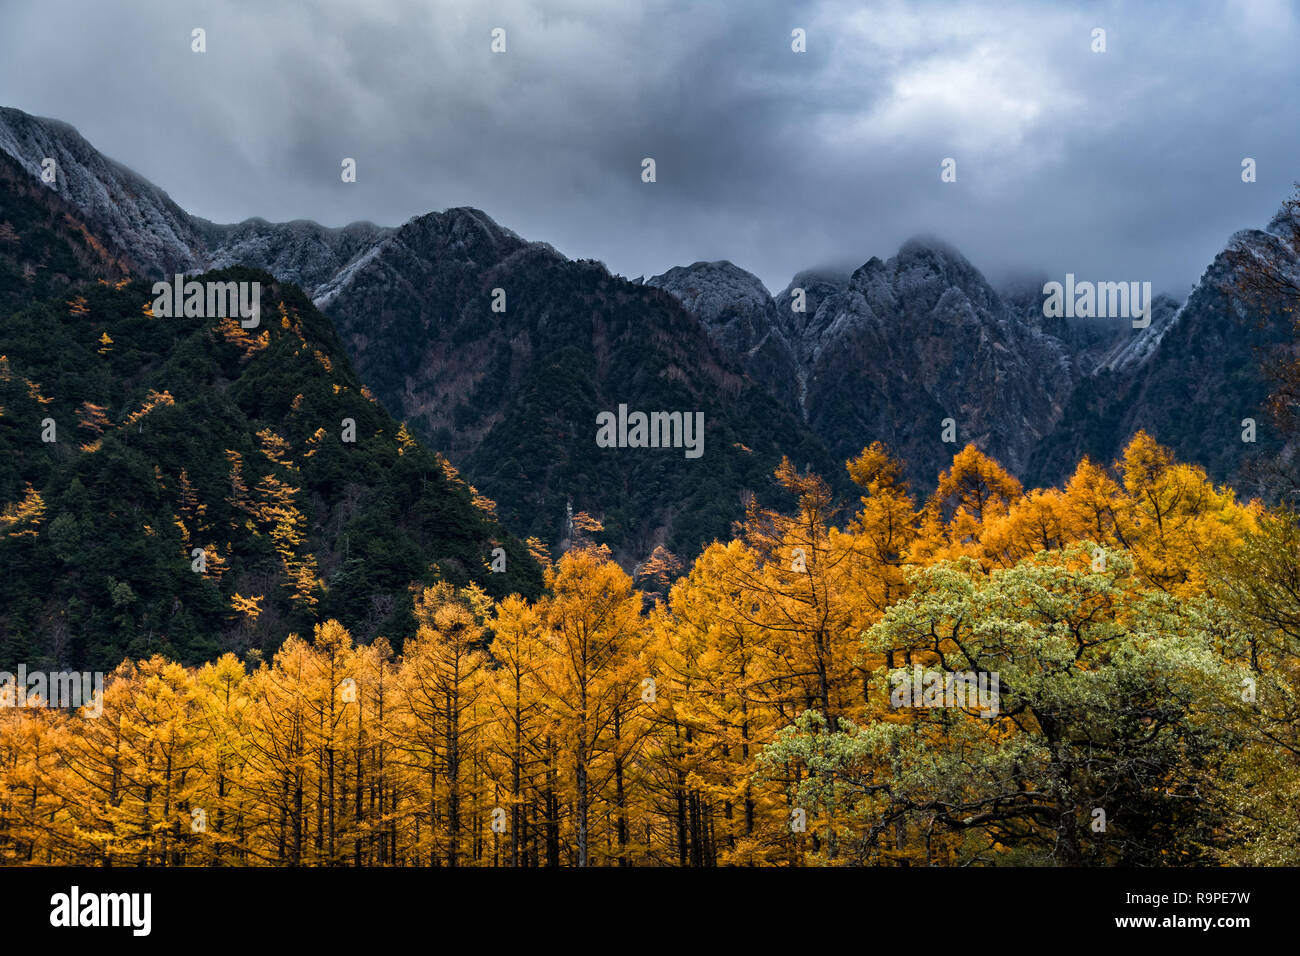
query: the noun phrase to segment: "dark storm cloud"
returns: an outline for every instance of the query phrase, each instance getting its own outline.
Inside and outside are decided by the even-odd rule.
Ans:
[[[1291,4],[952,4],[585,2],[241,2],[104,4],[101,0],[6,0],[0,22],[0,103],[71,122],[98,148],[153,180],[189,211],[215,220],[311,218],[334,226],[361,218],[392,225],[429,210],[473,204],[523,235],[635,277],[699,259],[729,258],[778,290],[801,267],[888,256],[916,232],[944,237],[993,277],[1027,269],[1107,279],[1149,279],[1158,287],[1182,295],[1232,231],[1265,223],[1300,176],[1300,130],[1291,101],[1300,84],[1297,19]],[[338,165],[345,155],[358,160],[359,182],[342,185]],[[1246,155],[1259,161],[1259,182],[1242,184],[1239,165]],[[488,51],[493,27],[508,31],[505,55]],[[957,159],[958,183],[938,179],[943,157]],[[189,51],[193,27],[207,30],[208,53]],[[655,158],[659,182],[642,184],[640,162]],[[808,53],[791,52],[791,29],[806,29]],[[1092,28],[1106,29],[1107,52],[1090,51]]]

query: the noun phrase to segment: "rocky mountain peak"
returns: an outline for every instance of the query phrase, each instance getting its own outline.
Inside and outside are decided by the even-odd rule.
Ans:
[[[134,262],[143,273],[162,275],[177,271],[192,271],[203,267],[205,244],[195,221],[157,187],[123,165],[101,154],[70,125],[56,120],[32,116],[16,109],[0,107],[0,148],[39,180],[46,159],[55,160],[56,180],[49,185],[77,208],[116,246],[129,251]]]
[[[892,275],[894,291],[907,306],[931,309],[949,289],[958,289],[974,308],[990,313],[1001,310],[1001,305],[995,292],[979,271],[955,248],[933,237],[922,236],[909,239],[885,266]],[[855,273],[855,286],[860,282],[865,286],[868,271],[864,265],[862,280]]]
[[[671,292],[689,310],[709,327],[720,326],[742,314],[766,313],[773,304],[771,295],[758,277],[726,260],[710,262],[698,261],[689,266],[675,267],[662,274],[646,280],[646,284]]]
[[[775,301],[759,277],[725,260],[710,262],[698,261],[689,266],[677,267],[646,280],[645,284],[669,292],[704,326],[713,341],[744,370],[767,387],[784,404],[795,409],[802,391],[792,350]]]
[[[810,319],[816,315],[821,303],[828,298],[841,292],[849,285],[852,276],[842,270],[826,268],[814,268],[800,271],[776,297],[778,320],[789,341],[795,343],[804,336]],[[795,311],[795,294],[797,289],[803,290],[803,311]]]
[[[294,282],[313,295],[356,258],[395,231],[369,222],[360,222],[337,228],[326,227],[312,221],[298,220],[286,223],[272,223],[260,218],[253,218],[234,225],[206,224],[205,235],[207,242],[206,260],[210,268],[223,268],[235,265],[251,265],[265,269],[278,277]]]

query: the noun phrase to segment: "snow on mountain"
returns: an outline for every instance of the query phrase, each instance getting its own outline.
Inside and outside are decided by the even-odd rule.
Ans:
[[[727,261],[694,263],[690,266],[675,268],[646,280],[645,284],[670,292],[702,323],[715,343],[747,372],[768,387],[775,397],[794,408],[801,392],[794,355],[778,317],[776,301],[757,277]]]
[[[0,149],[14,158],[35,177],[40,178],[46,158],[55,160],[55,181],[49,185],[75,206],[114,243],[128,252],[143,273],[160,275],[202,269],[206,245],[194,220],[157,187],[124,166],[101,155],[70,125],[51,119],[34,117],[15,109],[0,107]]]

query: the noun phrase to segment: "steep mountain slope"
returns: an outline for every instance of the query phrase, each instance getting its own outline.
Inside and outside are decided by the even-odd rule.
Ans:
[[[568,510],[587,511],[605,523],[606,539],[627,562],[645,558],[659,543],[685,553],[726,532],[751,491],[770,501],[773,471],[783,452],[832,476],[840,471],[805,427],[758,384],[724,361],[701,326],[667,293],[611,276],[599,262],[568,260],[545,244],[527,242],[475,209],[454,209],[414,219],[378,245],[365,259],[325,289],[320,299],[377,396],[450,455],[485,492],[500,502],[503,519],[516,530],[554,543],[566,538]],[[624,405],[628,411],[703,413],[705,426],[703,457],[687,457],[683,449],[597,447],[597,415]]]
[[[742,371],[781,368],[780,331],[747,362],[729,363],[672,296],[610,276],[598,263],[569,261],[544,244],[526,242],[479,211],[458,209],[413,219],[397,230],[361,223],[335,230],[304,222],[273,224],[256,219],[227,227],[186,215],[161,192],[116,163],[100,158],[70,126],[8,110],[0,114],[0,150],[13,152],[32,175],[39,173],[41,155],[54,154],[60,166],[59,190],[102,232],[135,252],[138,273],[158,277],[174,270],[239,265],[269,270],[283,281],[297,281],[333,319],[359,372],[386,408],[447,453],[483,491],[496,499],[509,526],[557,545],[568,536],[570,510],[587,511],[605,522],[605,539],[628,564],[645,557],[660,543],[685,552],[727,532],[749,493],[773,494],[772,473],[783,452],[841,481],[842,468],[789,410],[796,385],[778,377],[780,402]],[[705,449],[702,460],[664,449],[596,447],[596,415],[624,404],[632,411],[704,413]],[[506,289],[506,313],[490,311],[493,288]]]
[[[397,643],[413,632],[408,585],[418,581],[478,582],[492,594],[538,592],[541,572],[521,543],[506,532],[448,465],[411,438],[365,391],[330,324],[295,286],[279,284],[268,274],[239,269],[202,277],[261,283],[261,326],[244,330],[235,319],[163,318],[150,314],[151,286],[146,281],[91,285],[22,310],[0,323],[0,568],[0,656],[8,660],[97,667],[157,651],[190,662],[209,659],[226,649],[272,651],[290,630],[309,634],[314,621],[337,616],[363,640],[382,634]],[[496,546],[506,552],[506,573],[488,571]],[[355,441],[346,441],[348,421],[355,423]]]
[[[129,275],[130,266],[125,253],[109,246],[104,237],[95,235],[82,220],[78,210],[31,175],[8,155],[0,152],[0,317],[24,303],[52,297],[73,284],[100,278],[114,281]]]
[[[772,395],[792,409],[799,409],[800,388],[797,362],[778,319],[776,303],[758,278],[729,262],[698,262],[688,267],[678,267],[646,280],[645,284],[671,293],[703,324],[713,342],[726,354],[734,358],[742,369],[767,387]]]
[[[362,222],[334,230],[311,222],[271,223],[258,218],[231,225],[219,225],[185,212],[162,190],[119,163],[102,155],[71,126],[53,119],[35,117],[16,109],[0,107],[0,150],[38,184],[45,158],[56,160],[56,181],[43,187],[59,196],[105,244],[130,256],[130,264],[141,276],[166,277],[172,274],[241,265],[264,269],[283,281],[299,283],[310,294],[393,230]]]
[[[1034,445],[1057,426],[1074,377],[1069,349],[1006,304],[961,254],[935,240],[915,239],[887,261],[873,258],[847,278],[813,270],[799,274],[775,299],[776,312],[794,351],[805,418],[838,457],[848,457],[873,440],[883,440],[907,461],[909,477],[921,487],[930,486],[960,446],[972,441],[1013,470],[1023,470]],[[953,419],[956,444],[943,441],[944,420]],[[804,290],[804,312],[797,311],[796,289]]]
[[[816,316],[822,302],[848,288],[852,274],[819,269],[810,269],[799,272],[785,289],[775,297],[778,320],[785,332],[787,340],[793,343],[802,339],[806,332],[810,321]],[[803,290],[804,309],[795,310],[796,290]]]
[[[1282,453],[1286,442],[1277,432],[1264,404],[1273,388],[1265,368],[1274,349],[1291,337],[1291,316],[1277,304],[1243,299],[1237,290],[1240,280],[1226,251],[1208,267],[1181,310],[1158,301],[1150,330],[1109,354],[1075,392],[1060,428],[1036,450],[1028,474],[1031,481],[1060,481],[1083,453],[1105,462],[1116,456],[1133,432],[1142,428],[1172,449],[1179,459],[1202,464],[1216,481],[1229,482],[1249,494],[1269,494],[1268,486],[1258,483],[1258,466]],[[1253,246],[1259,253],[1300,273],[1300,256],[1278,240],[1279,223],[1276,219],[1267,230],[1246,230],[1232,238]],[[1255,420],[1255,442],[1243,441],[1243,419]]]
[[[204,243],[196,222],[159,188],[120,164],[100,154],[72,127],[56,120],[34,117],[15,109],[0,107],[0,152],[6,153],[38,181],[46,158],[55,160],[56,180],[50,187],[77,209],[92,228],[119,249],[127,250],[140,273],[159,276],[181,271],[195,271],[204,265]]]

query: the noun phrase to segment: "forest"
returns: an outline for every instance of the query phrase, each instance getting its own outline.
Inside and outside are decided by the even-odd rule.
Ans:
[[[0,327],[0,606],[0,661],[55,672],[66,665],[109,671],[124,659],[160,655],[193,666],[228,652],[272,654],[291,631],[309,634],[316,624],[336,618],[363,644],[381,632],[393,638],[412,630],[410,583],[478,584],[495,597],[538,594],[543,576],[524,543],[500,525],[492,502],[381,407],[350,366],[331,326],[299,289],[252,270],[234,269],[206,276],[260,285],[262,323],[246,330],[236,318],[163,318],[155,315],[148,283],[99,281],[12,313]],[[497,548],[505,553],[505,572],[489,569]]]
[[[924,499],[910,490],[901,463],[877,442],[846,464],[858,501],[841,508],[824,478],[784,461],[775,474],[789,506],[772,510],[753,501],[729,540],[713,542],[686,568],[664,550],[630,577],[595,540],[599,524],[583,515],[570,548],[555,558],[537,548],[546,586],[535,596],[490,596],[477,582],[412,584],[412,629],[360,640],[335,619],[292,634],[265,660],[256,649],[188,667],[163,655],[127,658],[107,677],[101,718],[41,706],[0,709],[0,862],[11,865],[410,866],[1280,865],[1300,863],[1300,673],[1300,523],[1286,507],[1244,502],[1140,432],[1115,463],[1082,460],[1063,488],[1029,489],[972,445],[960,450]],[[939,674],[996,674],[999,700],[994,714],[960,706],[893,706],[890,676],[919,669]]]

